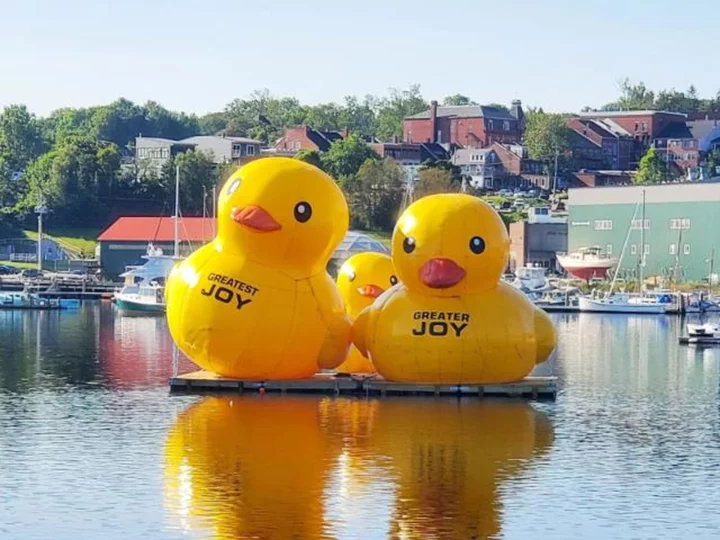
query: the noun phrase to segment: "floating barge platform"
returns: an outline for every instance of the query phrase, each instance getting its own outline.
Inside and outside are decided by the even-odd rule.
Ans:
[[[299,380],[251,381],[224,377],[202,370],[172,377],[169,382],[171,393],[268,392],[291,393],[314,393],[340,395],[403,395],[501,397],[512,397],[542,400],[555,400],[557,393],[557,377],[529,377],[517,382],[497,384],[474,385],[424,384],[392,382],[377,376],[348,376],[329,373],[320,373],[310,378]]]

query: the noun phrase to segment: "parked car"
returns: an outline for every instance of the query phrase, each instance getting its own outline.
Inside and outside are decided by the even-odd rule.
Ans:
[[[19,273],[19,269],[15,267],[7,265],[0,265],[0,275],[11,275]]]
[[[34,279],[38,278],[43,277],[44,274],[43,271],[36,269],[23,269],[21,273],[21,277],[29,279]]]

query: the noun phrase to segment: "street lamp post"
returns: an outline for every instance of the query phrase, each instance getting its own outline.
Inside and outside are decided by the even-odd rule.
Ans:
[[[43,215],[47,213],[48,210],[46,205],[43,202],[35,207],[35,212],[38,216],[38,230],[37,253],[37,268],[40,272],[42,269],[42,248],[43,228],[42,230],[43,222]]]

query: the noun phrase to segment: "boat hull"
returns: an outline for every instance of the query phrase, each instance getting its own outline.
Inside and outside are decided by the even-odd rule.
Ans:
[[[115,299],[115,304],[120,311],[137,313],[158,314],[164,314],[166,310],[165,304],[154,304],[135,301],[133,300],[120,298],[116,296]]]
[[[660,304],[647,304],[620,302],[611,303],[587,298],[580,298],[578,305],[580,312],[610,313],[641,314],[666,314],[668,306]]]

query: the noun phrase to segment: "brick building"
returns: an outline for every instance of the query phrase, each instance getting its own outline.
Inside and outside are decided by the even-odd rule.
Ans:
[[[483,148],[491,146],[494,142],[507,143],[517,143],[521,140],[524,127],[524,117],[520,101],[516,100],[509,111],[495,107],[470,105],[466,106],[438,106],[436,101],[432,101],[430,109],[403,119],[403,141],[409,143],[447,143],[469,148]]]
[[[684,124],[686,120],[686,115],[682,113],[648,110],[639,111],[595,111],[579,113],[575,116],[581,119],[588,119],[599,120],[609,125],[614,124],[618,125],[643,146],[647,148],[654,139],[671,124]]]
[[[662,131],[653,142],[655,147],[663,160],[670,165],[674,165],[684,172],[689,180],[698,180],[703,179],[704,175],[702,168],[708,154],[720,147],[720,120],[697,120],[687,122],[683,124],[672,124]]]
[[[571,131],[571,143],[574,161],[579,168],[624,170],[630,169],[636,160],[636,141],[628,131],[612,120],[602,120],[586,118],[573,118],[568,121],[568,127]]]
[[[288,128],[285,133],[274,145],[273,149],[279,153],[295,153],[301,150],[314,150],[322,152],[329,150],[331,144],[337,140],[341,140],[347,137],[347,130],[339,131],[320,131],[308,126],[299,126],[301,127]]]
[[[407,179],[411,181],[416,181],[419,173],[419,168],[423,163],[432,162],[451,159],[448,151],[442,146],[438,144],[428,143],[423,144],[401,143],[370,143],[370,147],[381,157],[388,157],[398,162],[405,171]]]

